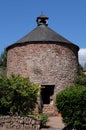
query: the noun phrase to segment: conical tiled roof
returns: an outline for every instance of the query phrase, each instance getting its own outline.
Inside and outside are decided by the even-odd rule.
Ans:
[[[47,26],[43,25],[39,25],[41,26],[38,26],[33,30],[25,36],[16,42],[17,43],[24,43],[34,41],[49,41],[62,42],[71,43],[66,39],[62,37],[62,36],[58,34]]]
[[[34,42],[34,43],[37,42],[35,43],[40,42],[52,42],[52,44],[55,42],[61,43],[65,43],[74,45],[74,46],[79,47],[75,45],[74,44],[66,39],[62,36],[57,33],[50,28],[49,28],[47,23],[48,17],[47,17],[44,15],[39,15],[41,16],[37,17],[36,21],[37,23],[37,27],[29,33],[15,43],[8,47],[9,48],[15,45],[20,44]]]

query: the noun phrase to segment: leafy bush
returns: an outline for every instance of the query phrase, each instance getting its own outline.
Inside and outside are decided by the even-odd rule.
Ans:
[[[83,73],[81,73],[81,74],[77,76],[75,80],[75,84],[80,85],[86,86],[86,75]]]
[[[0,56],[0,67],[5,68],[7,65],[7,52],[5,48],[4,51]]]
[[[75,84],[78,85],[80,85],[83,86],[81,85],[86,86],[86,74],[84,74],[83,69],[80,64],[78,67],[79,72],[75,80]]]
[[[86,128],[86,87],[84,86],[72,86],[70,87],[69,87],[60,92],[56,95],[56,104],[58,111],[62,113],[63,121],[64,123],[72,129],[72,128],[76,128],[76,130],[85,130]]]
[[[48,120],[48,116],[47,115],[42,113],[42,114],[39,115],[39,119],[41,122],[41,127],[45,126]]]
[[[0,114],[5,115],[9,114],[16,115],[14,114],[21,115],[25,115],[31,112],[34,108],[37,100],[38,92],[39,88],[38,85],[34,84],[31,83],[29,79],[30,78],[24,78],[20,76],[16,76],[12,75],[11,77],[0,77]]]

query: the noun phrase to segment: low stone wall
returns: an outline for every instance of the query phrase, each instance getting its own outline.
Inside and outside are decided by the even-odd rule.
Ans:
[[[40,128],[40,121],[31,117],[32,116],[25,117],[15,116],[17,117],[13,116],[1,116],[0,119],[0,128],[3,130],[7,130],[5,129],[12,130],[18,130],[16,129],[23,130],[39,130]]]

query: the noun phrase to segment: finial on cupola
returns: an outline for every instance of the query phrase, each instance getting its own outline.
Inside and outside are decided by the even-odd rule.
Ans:
[[[38,26],[41,25],[46,25],[47,27],[48,23],[48,20],[49,18],[43,14],[42,14],[38,17],[37,17],[36,21]]]

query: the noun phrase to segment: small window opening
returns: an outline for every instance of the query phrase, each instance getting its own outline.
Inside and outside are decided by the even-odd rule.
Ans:
[[[42,85],[41,92],[41,99],[43,104],[50,104],[52,101],[53,100],[52,97],[54,93],[54,89],[55,85]]]

